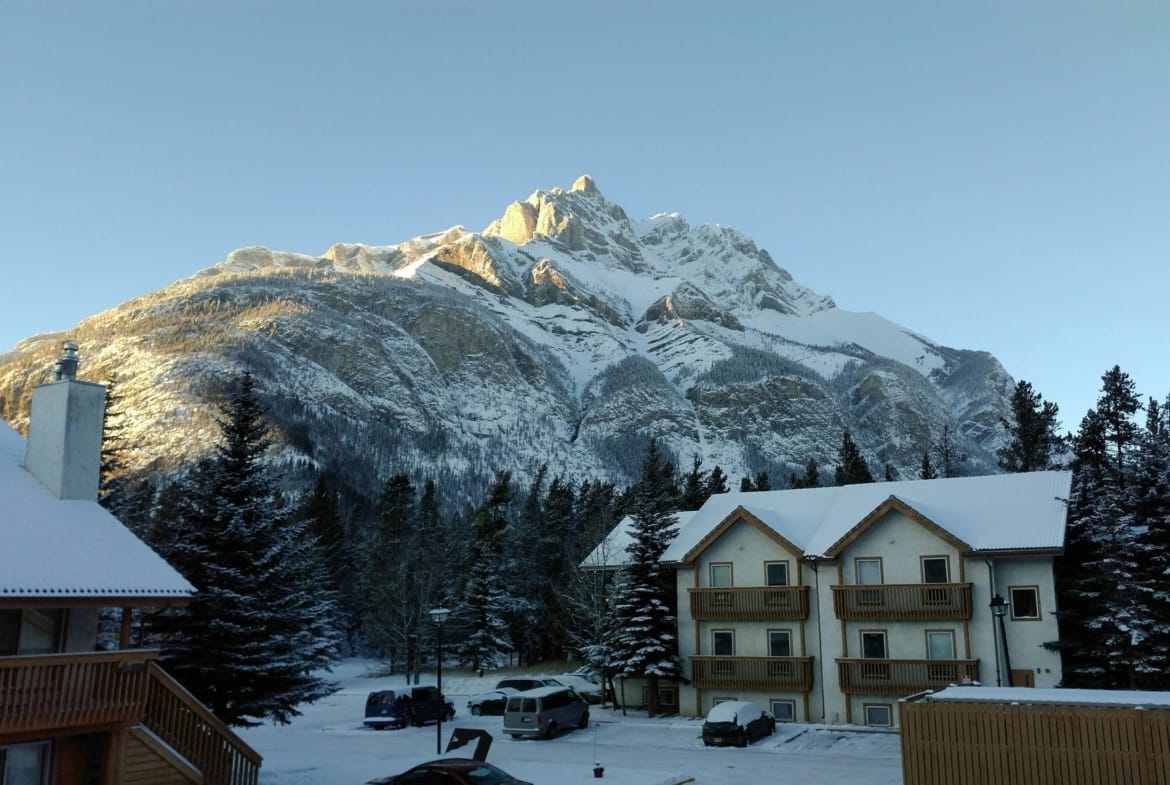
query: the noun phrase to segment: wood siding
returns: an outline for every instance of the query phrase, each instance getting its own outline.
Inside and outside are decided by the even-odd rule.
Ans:
[[[1022,704],[907,700],[900,703],[900,714],[904,785],[1004,785],[1011,782],[1032,785],[1164,785],[1170,781],[1170,710],[1084,705]]]
[[[809,614],[808,587],[803,586],[715,588],[689,589],[692,618],[697,621],[745,621],[806,620]]]
[[[943,620],[968,620],[972,617],[971,583],[956,584],[902,584],[842,585],[832,586],[835,617],[843,621],[864,620],[893,620],[916,621]]]
[[[201,785],[205,782],[199,772],[167,752],[164,745],[154,740],[145,732],[127,732],[123,754],[121,758],[118,785]]]

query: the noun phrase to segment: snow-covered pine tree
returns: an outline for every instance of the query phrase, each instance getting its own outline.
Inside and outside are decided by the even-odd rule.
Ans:
[[[937,478],[938,474],[933,465],[930,459],[930,451],[928,447],[923,453],[919,471],[919,479],[928,480]]]
[[[850,432],[846,430],[843,434],[842,442],[838,454],[838,464],[835,470],[835,483],[839,486],[874,482],[874,478],[860,450],[852,438]]]
[[[507,529],[508,509],[511,502],[511,474],[505,471],[499,473],[486,501],[474,514],[472,520],[473,539],[463,596],[456,610],[455,621],[463,630],[463,639],[456,652],[461,663],[475,670],[496,669],[505,663],[512,649],[506,617],[514,599],[505,591],[501,576],[504,541]]]
[[[663,568],[660,559],[677,532],[674,510],[679,497],[673,478],[673,466],[662,459],[654,441],[647,450],[640,482],[630,490],[628,512],[633,522],[632,541],[628,548],[630,559],[624,570],[623,592],[615,607],[621,628],[617,636],[615,658],[622,674],[646,679],[648,710],[652,717],[659,711],[658,687],[661,679],[676,680],[682,675],[675,624],[673,574]]]
[[[1007,442],[997,451],[998,465],[1001,470],[1009,473],[1028,472],[1045,470],[1053,467],[1055,456],[1062,446],[1062,440],[1059,434],[1058,406],[1051,402],[1045,402],[1039,392],[1035,391],[1029,382],[1020,380],[1014,388],[1010,404],[1011,408],[1010,419],[1004,417],[1002,424],[1007,433]]]
[[[395,474],[386,481],[379,496],[375,525],[366,548],[368,558],[364,560],[363,592],[369,599],[363,621],[364,649],[371,656],[388,659],[393,667],[406,667],[407,653],[412,635],[417,636],[422,622],[416,603],[418,599],[414,584],[414,561],[418,558],[415,547],[418,538],[414,529],[416,496],[414,486],[405,474]]]
[[[333,625],[335,608],[332,595],[322,589],[324,575],[317,542],[304,523],[291,518],[279,505],[275,482],[262,458],[270,443],[252,375],[245,373],[236,382],[236,389],[220,412],[221,441],[213,458],[202,466],[203,476],[188,486],[194,495],[184,506],[179,535],[169,541],[169,558],[199,590],[187,608],[159,618],[155,629],[166,637],[161,658],[167,669],[197,695],[221,720],[232,725],[254,725],[268,719],[284,724],[299,713],[297,705],[328,695],[335,687],[317,674],[337,658],[339,641]]]
[[[1151,397],[1147,407],[1146,428],[1140,436],[1132,487],[1135,527],[1138,533],[1141,556],[1144,562],[1143,579],[1148,589],[1151,614],[1147,644],[1147,659],[1151,672],[1145,687],[1162,690],[1170,688],[1170,629],[1170,409],[1170,397],[1162,407]]]

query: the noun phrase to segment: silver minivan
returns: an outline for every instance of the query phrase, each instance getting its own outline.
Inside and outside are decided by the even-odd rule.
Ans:
[[[503,730],[514,738],[527,736],[551,739],[562,729],[576,727],[584,730],[588,725],[589,717],[588,703],[571,688],[560,686],[548,686],[520,692],[509,697],[504,711]]]

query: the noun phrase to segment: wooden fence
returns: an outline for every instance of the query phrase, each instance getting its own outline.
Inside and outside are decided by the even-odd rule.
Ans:
[[[1165,785],[1170,782],[1170,709],[1089,705],[913,700],[900,701],[900,718],[904,785]]]

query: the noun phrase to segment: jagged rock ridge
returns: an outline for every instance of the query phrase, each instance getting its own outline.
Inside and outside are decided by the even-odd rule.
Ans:
[[[459,227],[386,246],[337,243],[320,256],[244,247],[206,271],[84,321],[68,336],[81,342],[87,378],[117,376],[136,450],[127,458],[139,472],[177,471],[201,455],[215,433],[210,405],[224,379],[245,366],[253,369],[282,442],[279,459],[299,481],[325,469],[369,495],[394,471],[434,478],[456,498],[471,497],[497,469],[509,469],[523,482],[540,465],[576,478],[632,479],[648,437],[658,437],[685,466],[695,452],[734,479],[763,470],[778,478],[812,458],[831,470],[843,430],[849,429],[880,477],[887,463],[902,477],[914,476],[928,442],[949,425],[972,473],[992,471],[1012,379],[989,353],[945,348],[876,315],[840,311],[831,300],[800,285],[748,237],[726,226],[691,226],[676,213],[634,222],[585,175],[568,190],[537,191],[478,233]],[[0,405],[7,420],[23,428],[29,391],[50,366],[62,336],[36,336],[0,360]]]

